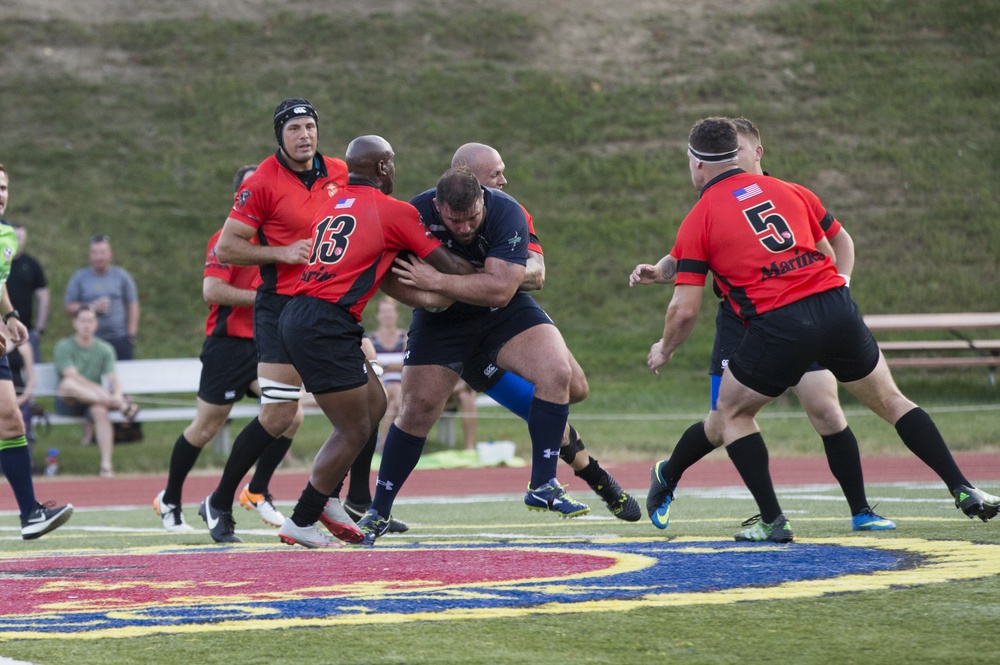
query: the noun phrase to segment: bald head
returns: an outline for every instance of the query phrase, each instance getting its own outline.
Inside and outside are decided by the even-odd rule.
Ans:
[[[507,182],[504,176],[505,165],[498,151],[492,147],[481,143],[467,143],[458,148],[452,159],[452,168],[463,166],[469,169],[477,178],[483,186],[501,189]]]
[[[350,178],[365,180],[378,187],[383,193],[388,194],[392,192],[394,181],[394,152],[390,144],[380,136],[374,135],[366,135],[354,139],[349,145],[346,152],[345,159],[348,169]]]

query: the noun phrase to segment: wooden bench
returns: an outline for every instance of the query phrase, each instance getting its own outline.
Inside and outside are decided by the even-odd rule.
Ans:
[[[1000,339],[975,339],[967,335],[966,331],[1000,328],[1000,312],[987,313],[898,314],[866,315],[863,320],[873,332],[888,331],[917,332],[921,333],[935,331],[949,334],[953,339],[899,340],[879,340],[879,345],[890,367],[964,367],[979,366],[988,368],[988,379],[991,385],[995,385],[995,371],[1000,362]]]
[[[116,361],[116,370],[123,389],[141,408],[134,420],[138,422],[190,422],[196,414],[196,395],[200,382],[201,364],[200,358],[169,358]],[[35,365],[36,381],[34,396],[39,397],[54,397],[60,379],[53,363],[39,363]],[[259,402],[244,400],[233,405],[229,418],[253,418],[259,413]],[[53,412],[46,415],[48,425],[84,424],[86,418],[60,415]],[[228,424],[221,429],[213,444],[221,453],[228,454],[231,442]],[[497,406],[496,402],[484,394],[477,397],[477,406]],[[118,412],[111,412],[112,422],[122,422],[126,419]],[[322,415],[322,411],[314,407],[305,409],[306,415]]]

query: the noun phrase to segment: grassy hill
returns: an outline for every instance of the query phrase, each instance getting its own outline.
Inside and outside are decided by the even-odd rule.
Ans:
[[[0,9],[0,160],[12,173],[12,196],[6,217],[30,226],[30,250],[47,268],[56,308],[43,351],[70,328],[58,308],[68,276],[85,262],[88,236],[109,233],[119,262],[136,276],[142,297],[141,357],[193,355],[199,351],[205,308],[199,297],[204,244],[227,216],[235,167],[265,158],[274,148],[270,111],[285,96],[306,96],[319,109],[321,151],[339,157],[352,137],[373,132],[385,136],[397,150],[397,196],[405,198],[434,184],[458,144],[475,139],[498,147],[508,166],[509,191],[531,210],[546,251],[549,280],[539,300],[557,322],[591,378],[592,397],[580,411],[704,409],[704,374],[712,336],[711,309],[670,373],[654,381],[643,366],[648,347],[659,335],[669,289],[627,289],[627,274],[638,261],[655,261],[669,249],[678,223],[695,199],[682,149],[691,124],[704,115],[747,115],[761,126],[769,172],[812,187],[855,237],[859,256],[852,291],[865,312],[996,310],[1000,267],[1000,192],[994,183],[1000,162],[1000,4],[986,0],[960,2],[891,0],[710,2],[645,1],[608,6],[600,2],[392,3],[379,10],[367,3],[306,0],[293,3],[127,3],[17,0]],[[921,395],[997,401],[979,373],[965,371],[924,382],[913,372],[903,379]]]

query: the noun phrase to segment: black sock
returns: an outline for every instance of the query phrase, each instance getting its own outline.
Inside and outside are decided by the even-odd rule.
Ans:
[[[358,454],[351,466],[347,498],[352,504],[366,506],[370,504],[372,500],[370,481],[370,476],[372,459],[376,449],[378,437],[378,432],[376,428],[372,433],[365,445]]]
[[[294,524],[300,527],[306,527],[317,522],[327,503],[329,498],[314,488],[310,482],[303,491],[299,499],[294,508],[291,518]]]
[[[776,496],[769,472],[769,455],[761,433],[757,432],[736,440],[727,447],[727,451],[745,484],[755,499],[763,522],[772,523],[782,512]]]
[[[600,484],[604,479],[606,472],[599,464],[596,458],[591,457],[587,466],[582,469],[574,471],[574,474],[585,481],[592,489],[596,489],[596,485]]]
[[[674,491],[684,472],[691,466],[715,449],[705,434],[704,421],[691,425],[683,434],[673,450],[669,459],[661,468],[661,473],[670,493]]]
[[[269,483],[275,472],[284,459],[292,444],[292,440],[285,436],[278,436],[263,451],[257,461],[254,474],[249,484],[249,491],[256,494],[268,494]]]
[[[175,442],[170,460],[168,477],[163,499],[165,503],[177,506],[181,505],[182,488],[187,477],[197,460],[202,450],[192,445],[182,433]]]
[[[866,498],[860,454],[856,438],[848,425],[843,431],[830,435],[822,436],[828,464],[833,475],[840,485],[847,501],[852,515],[858,515],[869,506]]]
[[[947,446],[930,416],[921,407],[916,407],[899,418],[895,425],[897,433],[907,448],[929,467],[939,475],[949,489],[953,490],[960,485],[972,486],[955,463]]]
[[[244,477],[258,460],[263,452],[275,439],[260,423],[258,418],[254,418],[240,433],[235,440],[218,485],[210,501],[212,507],[220,511],[231,511],[237,490]]]

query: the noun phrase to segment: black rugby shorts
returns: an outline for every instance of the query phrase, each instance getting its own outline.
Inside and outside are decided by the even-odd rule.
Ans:
[[[219,405],[232,404],[251,394],[250,387],[257,377],[257,350],[253,339],[236,337],[222,337],[210,336],[205,339],[200,357],[202,368],[198,393],[198,397],[209,404]]]
[[[811,296],[751,319],[747,332],[733,354],[728,365],[735,378],[748,387],[764,395],[775,397],[797,383],[810,365],[816,361],[831,371],[841,383],[862,379],[873,371],[879,359],[879,349],[851,297],[847,287],[840,287]]]
[[[285,351],[279,330],[279,319],[285,306],[290,302],[291,296],[282,295],[273,293],[257,291],[253,313],[254,319],[254,336],[259,363],[269,363],[292,364]]]
[[[368,365],[361,347],[364,330],[346,308],[315,297],[299,295],[293,298],[281,315],[280,328],[285,352],[300,375],[306,390],[315,394],[352,389],[368,383]]]

